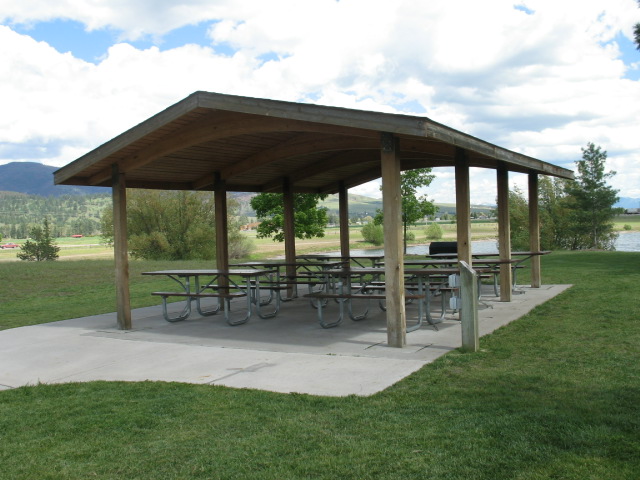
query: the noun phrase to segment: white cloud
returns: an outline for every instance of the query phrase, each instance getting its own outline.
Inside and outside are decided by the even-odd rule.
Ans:
[[[585,0],[457,1],[435,1],[329,0],[217,1],[121,0],[0,1],[0,35],[0,97],[4,114],[0,119],[0,162],[35,159],[60,166],[194,91],[203,90],[382,111],[418,113],[491,142],[571,169],[589,140],[605,148],[618,174],[611,182],[627,196],[637,195],[640,167],[640,136],[636,132],[640,82],[623,78],[638,62],[624,64],[617,42],[620,34],[632,39],[633,23],[640,21],[636,0]],[[110,29],[121,38],[97,64],[87,63],[13,31],[10,26],[63,18],[81,22],[89,29]],[[172,29],[210,21],[209,37],[202,44],[164,50],[154,47],[141,50],[123,42],[143,38],[159,39]],[[495,201],[494,172],[475,172],[472,199],[482,204]],[[439,201],[453,201],[449,171],[440,171],[429,193]],[[360,187],[371,195],[378,185]]]

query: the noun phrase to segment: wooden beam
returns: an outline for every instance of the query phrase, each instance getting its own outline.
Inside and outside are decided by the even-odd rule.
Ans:
[[[385,269],[387,336],[389,346],[401,348],[406,345],[406,323],[402,234],[401,183],[401,176],[398,139],[390,133],[384,132],[381,138],[381,161],[384,225]]]
[[[509,175],[506,165],[500,161],[497,171],[497,188],[498,226],[498,242],[500,258],[510,260],[511,256],[510,224],[509,207]],[[512,295],[512,270],[510,264],[500,264],[500,299],[504,302],[510,302]]]
[[[376,142],[369,138],[340,136],[338,137],[319,134],[300,134],[272,148],[261,151],[229,166],[220,170],[221,178],[226,180],[276,161],[282,161],[297,157],[325,152],[338,151],[346,149],[352,150],[367,149],[373,149],[377,147]]]
[[[347,188],[351,188],[360,185],[369,181],[381,178],[382,174],[379,162],[376,166],[364,172],[353,175],[342,180],[345,184]],[[323,186],[318,189],[319,193],[337,193],[339,187],[338,182],[332,182]]]
[[[295,205],[294,194],[291,183],[287,177],[283,177],[283,206],[284,210],[283,225],[285,244],[285,259],[286,263],[291,264],[296,261],[295,228],[295,213],[294,209]],[[295,275],[295,266],[291,265],[286,266],[287,271],[287,275]]]
[[[379,172],[379,154],[376,150],[375,154],[365,150],[349,150],[315,162],[293,172],[288,175],[290,182],[294,185],[299,181],[311,178],[345,166],[357,164],[370,161],[375,161]],[[282,182],[279,178],[278,180],[265,184],[263,188],[263,192],[268,192],[281,191]]]
[[[228,234],[227,194],[224,182],[219,182],[214,192],[214,199],[216,235],[216,264],[218,269],[229,269]]]
[[[341,257],[350,257],[350,244],[349,223],[348,200],[348,190],[344,182],[340,182],[339,189],[339,213],[340,235]]]
[[[129,172],[142,167],[161,157],[174,153],[182,149],[205,143],[235,136],[276,132],[306,132],[347,135],[346,129],[319,123],[308,123],[285,119],[240,116],[236,115],[226,118],[217,111],[188,124],[130,155],[118,160],[121,165],[121,171]],[[109,178],[107,168],[89,178],[89,185],[100,184]],[[375,139],[374,133],[356,129],[351,129],[348,134]]]
[[[128,330],[132,328],[129,281],[128,247],[127,236],[127,216],[126,207],[127,203],[125,175],[120,172],[117,164],[112,167],[112,188],[113,210],[114,236],[115,275],[117,308],[117,316],[118,328],[122,330]]]
[[[463,261],[472,266],[470,208],[470,191],[469,168],[469,162],[465,150],[461,148],[456,148],[455,171],[456,197],[457,237],[458,261]]]
[[[540,232],[539,209],[538,191],[539,185],[539,176],[535,173],[530,173],[528,177],[529,209],[529,224],[530,250],[534,252],[540,251]],[[531,258],[531,288],[540,288],[541,284],[541,260],[539,255],[536,255]]]

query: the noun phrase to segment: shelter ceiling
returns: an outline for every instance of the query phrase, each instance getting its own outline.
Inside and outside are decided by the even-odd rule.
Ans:
[[[112,186],[113,165],[126,174],[127,186],[134,188],[209,190],[223,186],[230,191],[278,192],[282,190],[283,179],[288,178],[295,191],[304,192],[335,193],[341,181],[349,188],[381,176],[380,160],[381,136],[382,132],[393,133],[398,138],[403,169],[426,167],[455,166],[456,150],[464,148],[471,167],[496,168],[502,162],[510,170],[524,173],[535,172],[572,179],[571,171],[492,145],[424,118],[257,99],[197,92],[185,99],[55,172],[55,184]]]

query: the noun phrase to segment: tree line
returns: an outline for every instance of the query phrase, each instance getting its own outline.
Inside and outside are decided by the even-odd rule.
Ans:
[[[607,152],[590,142],[583,150],[582,160],[577,161],[576,181],[541,176],[538,195],[540,224],[540,243],[543,250],[565,249],[569,250],[592,249],[612,250],[618,234],[614,231],[613,218],[623,210],[612,207],[619,199],[616,191],[606,183],[616,172],[606,170]],[[516,250],[529,250],[529,232],[528,205],[524,195],[518,188],[509,194],[511,238],[512,248]]]
[[[129,252],[133,258],[164,260],[194,259],[211,260],[216,257],[215,210],[214,192],[143,190],[129,190],[127,197],[127,228]],[[245,219],[239,216],[239,203],[230,197],[227,202],[228,210],[229,254],[231,258],[238,258],[248,255],[253,247],[251,240],[241,233],[240,228]],[[109,244],[113,243],[114,228],[112,208],[108,207],[103,210],[101,218],[101,229],[103,240]]]
[[[111,203],[111,194],[81,195],[68,195],[44,197],[37,195],[29,195],[12,192],[0,192],[0,233],[3,237],[15,239],[24,239],[28,238],[33,227],[40,225],[45,217],[50,224],[51,236],[56,237],[68,236],[76,234],[86,236],[100,233],[100,218],[102,209]]]
[[[607,152],[590,142],[582,151],[584,156],[577,163],[576,181],[545,177],[541,177],[539,184],[539,204],[541,249],[612,249],[617,235],[613,229],[613,218],[619,211],[612,206],[618,201],[617,192],[606,183],[616,172],[605,172]],[[216,248],[214,194],[210,192],[141,190],[131,190],[128,195],[127,216],[129,251],[134,258],[178,260],[183,259],[215,259]],[[434,178],[430,168],[402,172],[402,220],[406,246],[409,234],[407,227],[436,212],[435,205],[424,196],[418,196],[418,189],[429,185]],[[294,232],[296,239],[322,237],[329,219],[326,208],[318,205],[326,196],[316,194],[294,194]],[[258,237],[272,238],[276,241],[284,241],[284,207],[282,194],[260,194],[252,198],[251,205],[261,221],[258,230]],[[510,192],[510,208],[511,240],[513,249],[528,249],[529,243],[528,210],[527,201],[522,192],[516,189]],[[239,230],[247,218],[239,215],[240,203],[232,197],[228,199],[229,254],[231,258],[246,257],[253,249],[252,242]],[[113,241],[113,209],[108,205],[98,212],[99,224],[98,228],[106,244]],[[30,226],[28,234],[49,249],[51,236],[59,236],[46,219],[44,228]],[[372,222],[363,229],[365,240],[369,236],[382,240],[384,217],[379,211]],[[76,198],[75,213],[86,208],[82,198]],[[75,228],[72,232],[82,234],[80,226],[69,223]],[[104,196],[103,201],[110,205],[110,197]]]

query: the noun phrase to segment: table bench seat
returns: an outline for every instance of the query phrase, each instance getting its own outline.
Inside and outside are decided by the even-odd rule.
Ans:
[[[347,303],[348,307],[348,315],[354,321],[358,321],[366,318],[369,310],[369,305],[364,312],[356,316],[352,310],[351,300],[355,299],[370,300],[386,300],[386,295],[377,294],[351,293],[342,293],[316,292],[303,295],[312,300],[317,300],[316,306],[318,314],[318,321],[323,328],[330,328],[338,326],[341,323],[344,316],[344,304]],[[339,314],[337,319],[331,322],[325,321],[323,317],[323,300],[336,299],[339,305]],[[425,294],[411,294],[405,296],[405,299],[425,299]],[[421,324],[421,317],[418,324],[415,328],[419,328]]]
[[[176,292],[153,292],[150,294],[158,296],[167,297],[173,296],[180,297],[207,298],[234,298],[243,297],[247,294],[243,292],[220,292],[204,293],[206,292],[198,293]]]
[[[332,293],[318,292],[316,293],[305,294],[304,297],[312,298],[325,299],[364,299],[385,300],[387,295],[377,294],[356,294],[336,293]],[[426,295],[414,294],[408,294],[410,295],[405,295],[405,299],[424,299]]]

